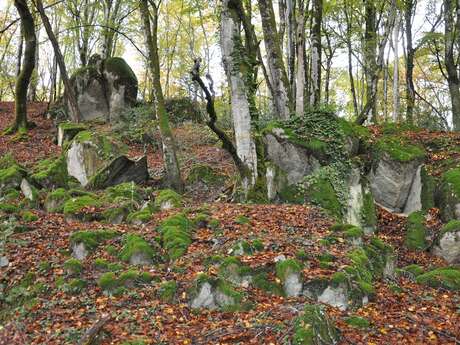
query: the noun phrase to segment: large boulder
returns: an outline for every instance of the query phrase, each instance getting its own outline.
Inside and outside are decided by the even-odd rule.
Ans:
[[[446,260],[450,264],[456,264],[460,263],[460,221],[456,220],[452,220],[443,227],[435,242],[435,244],[433,247],[433,253],[437,256],[441,257]]]
[[[69,145],[66,155],[67,170],[68,174],[78,180],[82,186],[88,186],[95,189],[102,189],[125,182],[131,182],[140,183],[146,181],[149,177],[147,166],[147,161],[145,156],[133,161],[121,153],[125,152],[125,147],[108,136],[89,131],[81,131],[75,137]]]
[[[138,88],[138,82],[134,73],[127,63],[122,58],[114,57],[104,60],[101,59],[97,56],[92,57],[89,65],[79,69],[73,74],[70,80],[72,86],[75,92],[83,121],[98,119],[111,121],[117,118],[124,109],[133,106],[136,100]]]
[[[406,213],[410,213],[421,209],[421,178],[420,172],[425,153],[420,147],[404,143],[394,138],[385,138],[376,143],[376,157],[374,157],[376,162],[372,168],[369,177],[371,190],[376,202],[386,208],[393,212]]]
[[[441,182],[436,193],[436,205],[440,210],[441,218],[446,222],[450,220],[455,219],[460,220],[460,168],[454,168],[444,173],[441,178]]]

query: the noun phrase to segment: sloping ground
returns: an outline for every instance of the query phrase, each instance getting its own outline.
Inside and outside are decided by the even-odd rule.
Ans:
[[[142,339],[147,344],[291,344],[296,327],[296,320],[306,304],[318,303],[304,296],[286,298],[277,293],[281,282],[276,273],[275,261],[282,256],[298,260],[302,265],[301,276],[304,281],[330,277],[351,263],[348,253],[355,247],[329,228],[334,223],[317,208],[297,205],[247,205],[224,203],[203,204],[203,200],[213,200],[223,186],[208,190],[199,185],[188,187],[188,208],[157,212],[145,226],[104,224],[100,222],[82,222],[66,220],[63,215],[33,210],[38,220],[20,221],[19,232],[9,234],[5,249],[9,262],[7,267],[0,268],[1,305],[0,316],[0,344],[75,344],[98,319],[107,314],[111,317],[101,334],[103,344],[118,344],[131,339]],[[419,285],[408,274],[399,275],[374,282],[375,293],[367,305],[346,311],[324,306],[342,333],[341,344],[460,344],[460,295],[456,292]],[[253,246],[239,257],[241,263],[253,271],[265,273],[265,285],[257,287],[251,284],[234,288],[242,297],[241,305],[233,311],[192,309],[190,303],[197,277],[204,273],[211,278],[221,277],[221,263],[227,258],[234,255],[243,241]],[[224,175],[232,176],[233,168],[229,158],[199,126],[185,125],[176,130],[186,177],[194,163],[208,163]],[[11,151],[19,162],[28,166],[37,160],[60,151],[53,143],[52,123],[40,117],[41,106],[33,105],[31,117],[39,125],[29,133],[29,142],[13,142],[10,137],[0,137],[0,155]],[[396,267],[418,264],[425,270],[446,266],[444,261],[425,252],[413,252],[404,247],[405,218],[379,210],[378,237],[393,246],[397,258]],[[199,219],[204,213],[206,221],[197,222],[191,234],[192,240],[185,253],[176,260],[170,260],[159,226],[165,218],[184,211],[190,220]],[[108,229],[118,232],[115,237],[103,241],[77,266],[71,266],[71,235],[81,230],[97,231]],[[153,247],[154,264],[134,267],[120,259],[124,238],[127,233],[140,235]],[[113,272],[117,279],[137,269],[136,279],[124,281],[122,290],[110,291],[99,282],[104,273]],[[148,147],[149,169],[159,176],[162,168],[161,154]],[[408,134],[426,143],[431,138],[451,138],[451,133]],[[12,105],[1,104],[2,114],[1,128],[5,128],[11,119]],[[432,234],[437,234],[441,225],[436,210],[432,210],[429,225]],[[369,321],[362,329],[348,323],[350,316],[359,316]],[[130,149],[133,156],[143,153],[145,147],[132,145]],[[438,150],[432,153],[432,159],[448,154]],[[321,258],[326,254],[331,258],[326,264]],[[87,208],[85,212],[96,213],[95,209]],[[2,232],[0,242],[7,235]],[[12,215],[3,215],[5,220]]]

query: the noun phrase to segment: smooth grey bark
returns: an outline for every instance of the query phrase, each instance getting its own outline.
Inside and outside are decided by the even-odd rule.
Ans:
[[[460,81],[458,73],[458,64],[455,57],[455,53],[454,49],[457,42],[460,38],[460,32],[458,31],[460,28],[460,6],[459,1],[444,0],[444,25],[445,29],[444,36],[445,64],[447,75],[448,86],[451,99],[453,128],[456,132],[460,130]],[[454,20],[454,14],[456,17]]]
[[[15,75],[18,76],[20,75],[21,69],[23,53],[24,39],[23,35],[22,24],[21,27],[19,31],[19,37],[18,48],[16,58],[16,70]]]
[[[395,23],[393,31],[393,47],[394,55],[393,78],[393,122],[400,122],[400,114],[399,110],[400,106],[399,85],[399,45],[400,23],[399,14],[396,15]]]
[[[246,91],[245,81],[244,78],[247,72],[243,60],[245,55],[242,50],[243,46],[241,34],[241,17],[238,12],[239,7],[238,0],[222,0],[220,43],[221,46],[223,63],[231,95],[231,110],[234,127],[236,147],[238,156],[245,165],[248,172],[242,179],[242,186],[246,194],[254,184],[255,185],[257,177],[257,158],[256,145],[251,132],[251,112],[250,108],[251,102]]]
[[[276,23],[274,14],[273,5],[271,0],[258,0],[259,8],[261,16],[265,48],[267,53],[267,61],[270,78],[270,82],[273,90],[273,103],[279,117],[283,119],[288,119],[293,109],[293,101],[292,94],[284,62],[283,61],[280,38],[276,29]]]
[[[312,0],[312,17],[311,40],[311,82],[310,101],[310,105],[315,106],[319,104],[321,99],[321,54],[322,50],[321,39],[322,11],[323,4],[321,0]]]
[[[299,0],[297,15],[297,41],[296,39],[297,46],[296,50],[297,54],[296,69],[296,85],[295,92],[296,90],[295,104],[296,116],[303,116],[305,107],[305,91],[306,77],[305,64],[306,66],[305,57],[305,32],[306,26],[305,11],[304,0]]]
[[[365,0],[365,23],[364,46],[364,70],[366,78],[366,101],[371,114],[371,119],[375,124],[377,120],[377,103],[374,95],[377,95],[377,60],[377,29],[377,12],[375,4],[375,0]]]
[[[415,50],[413,46],[412,27],[412,19],[415,12],[417,1],[413,0],[405,0],[404,7],[404,23],[406,43],[406,73],[405,77],[406,81],[406,121],[412,124],[415,104],[415,88],[413,78],[414,62],[415,54]]]

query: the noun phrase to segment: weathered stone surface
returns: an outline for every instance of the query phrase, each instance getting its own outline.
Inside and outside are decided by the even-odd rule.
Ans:
[[[25,179],[23,178],[21,182],[20,188],[25,197],[31,201],[34,201],[37,197],[35,190],[34,192],[34,187]]]
[[[286,277],[283,283],[283,287],[284,291],[288,297],[295,297],[299,296],[302,291],[302,282],[299,273],[291,273],[286,276]]]
[[[449,264],[453,264],[460,263],[460,230],[458,231],[452,231],[446,232],[442,234],[436,244],[433,248],[433,253],[437,256],[441,257],[446,260]]]
[[[136,100],[138,87],[137,79],[134,73],[127,63],[121,58],[115,57],[105,60],[101,60],[100,57],[93,56],[89,65],[79,69],[71,76],[71,84],[74,89],[77,96],[77,100],[82,116],[82,120],[89,121],[87,120],[101,119],[111,121],[117,118],[123,110],[133,105]]]
[[[88,256],[89,252],[86,248],[84,244],[85,243],[80,242],[78,243],[74,243],[72,246],[72,256],[77,259],[79,260],[83,260]]]
[[[306,176],[311,174],[320,167],[320,161],[316,158],[304,148],[298,145],[296,145],[286,140],[282,129],[274,129],[272,133],[265,135],[265,142],[269,159],[273,163],[285,173],[288,186],[299,182]]]
[[[192,302],[191,303],[191,308],[202,308],[215,309],[217,306],[215,300],[215,298],[211,284],[207,282],[204,282],[200,287],[197,296],[193,298]]]
[[[136,252],[130,257],[129,261],[131,265],[150,265],[153,263],[151,257],[147,254],[143,252]]]
[[[403,212],[404,214],[408,215],[413,212],[418,211],[422,209],[422,201],[421,197],[422,193],[422,183],[421,172],[422,166],[419,166],[416,171],[409,193]]]
[[[7,267],[9,265],[9,261],[7,257],[5,256],[0,256],[0,267]]]
[[[409,197],[414,180],[417,174],[420,170],[420,162],[416,160],[405,162],[399,162],[391,159],[387,154],[383,154],[377,164],[377,166],[372,169],[369,177],[372,193],[377,203],[387,208],[393,212],[403,212]]]
[[[65,123],[61,123],[58,127],[58,137],[57,135],[58,146],[63,146],[65,142],[72,140],[78,133],[86,129],[86,126],[82,125],[83,124]]]
[[[123,155],[116,158],[109,163],[95,175],[91,182],[91,187],[93,188],[102,189],[122,183],[127,182],[141,183],[146,181],[149,177],[147,163],[147,159],[146,155],[135,160],[132,160]]]
[[[318,296],[317,301],[323,303],[327,304],[331,306],[336,307],[341,310],[346,310],[348,307],[348,294],[347,290],[345,286],[339,286],[335,287],[329,286]]]

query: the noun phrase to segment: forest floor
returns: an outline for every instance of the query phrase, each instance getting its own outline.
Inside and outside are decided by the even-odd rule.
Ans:
[[[58,280],[67,277],[63,264],[69,257],[69,235],[78,230],[106,229],[109,225],[96,221],[90,222],[68,221],[60,214],[49,214],[40,210],[32,210],[38,219],[26,224],[31,231],[11,235],[6,243],[9,265],[0,269],[0,283],[7,287],[15,286],[29,276],[47,288],[33,302],[15,310],[14,314],[1,318],[8,321],[0,325],[0,344],[74,344],[103,315],[111,316],[104,328],[102,344],[118,344],[131,339],[143,339],[146,344],[290,344],[296,318],[306,303],[313,303],[307,297],[289,298],[269,294],[252,286],[240,289],[251,306],[247,311],[235,312],[192,310],[189,305],[189,290],[198,274],[203,272],[211,276],[218,275],[218,267],[210,258],[229,254],[237,241],[261,239],[264,249],[239,258],[245,265],[266,270],[271,281],[275,282],[274,260],[279,254],[291,258],[301,251],[307,253],[302,273],[305,278],[330,275],[347,264],[345,243],[339,241],[326,249],[337,259],[325,269],[316,258],[325,250],[320,241],[329,236],[333,221],[315,207],[296,205],[252,205],[228,203],[223,192],[230,186],[220,185],[210,189],[188,186],[186,196],[189,214],[198,214],[205,205],[210,217],[219,221],[219,231],[203,227],[196,230],[187,253],[172,264],[162,261],[152,267],[144,267],[154,278],[152,283],[129,287],[128,292],[117,296],[105,295],[96,282],[101,273],[91,264],[96,257],[117,263],[117,257],[107,252],[106,247],[99,247],[84,260],[81,276],[88,284],[80,294],[70,294],[56,287]],[[375,297],[366,305],[354,310],[341,311],[336,308],[325,306],[342,334],[342,344],[460,344],[460,294],[449,291],[422,286],[405,276],[398,276],[390,281],[377,281]],[[61,153],[54,141],[56,133],[52,121],[43,117],[46,104],[31,104],[28,117],[38,125],[28,133],[27,141],[16,141],[10,136],[0,136],[0,156],[10,152],[26,168],[39,160]],[[175,129],[185,177],[192,163],[205,162],[230,177],[235,173],[230,158],[199,125],[184,124]],[[446,265],[442,260],[427,253],[407,250],[403,244],[405,218],[380,209],[377,236],[394,246],[397,257],[397,268],[416,263],[426,269]],[[137,233],[152,241],[159,236],[158,226],[162,220],[179,210],[157,212],[149,223],[141,226],[122,224],[109,227],[122,233]],[[150,147],[131,145],[130,152],[133,156],[147,152],[149,168],[154,178],[162,174],[162,156]],[[0,132],[13,121],[13,103],[0,103]],[[175,280],[177,289],[174,299],[168,302],[159,297],[162,283]],[[350,316],[361,316],[371,323],[367,329],[355,328],[344,321]],[[430,228],[435,234],[441,226],[436,210],[431,210]],[[423,132],[414,134],[414,140],[428,140],[434,136],[449,134]],[[451,153],[438,151],[431,157],[436,163]],[[121,249],[120,238],[115,238],[105,244]],[[239,221],[243,215],[249,222]],[[119,262],[128,269],[128,264]]]

